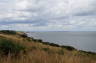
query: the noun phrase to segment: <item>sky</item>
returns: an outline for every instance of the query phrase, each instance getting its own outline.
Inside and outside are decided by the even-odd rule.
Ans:
[[[0,0],[0,30],[10,30],[27,31],[96,31],[96,0]]]

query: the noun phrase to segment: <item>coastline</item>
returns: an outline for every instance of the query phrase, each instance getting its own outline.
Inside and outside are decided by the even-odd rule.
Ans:
[[[77,62],[82,63],[82,62],[87,63],[95,63],[96,61],[96,53],[92,52],[82,51],[84,50],[78,50],[75,48],[71,46],[67,46],[55,44],[56,43],[45,42],[41,39],[34,39],[34,37],[30,37],[24,32],[12,31],[6,30],[8,31],[0,31],[0,59],[1,57],[0,63],[19,63],[17,62],[22,63],[46,63],[44,62],[49,63],[79,63]]]

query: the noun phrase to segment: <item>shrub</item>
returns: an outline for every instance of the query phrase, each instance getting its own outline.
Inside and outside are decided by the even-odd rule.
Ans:
[[[40,39],[31,39],[35,42],[43,43],[44,42]]]
[[[50,43],[48,44],[51,46],[60,47],[58,44]]]
[[[21,37],[26,38],[28,37],[26,33],[24,33],[20,35]]]
[[[37,39],[38,42],[43,42],[42,39]]]
[[[61,47],[66,49],[70,51],[75,50],[76,50],[74,47],[70,46],[61,46]]]
[[[16,31],[8,30],[1,30],[0,33],[11,34],[16,34]]]
[[[31,39],[35,42],[37,42],[37,40],[35,39]]]
[[[92,55],[96,55],[96,53],[94,52],[87,51],[79,50],[79,52],[89,55],[89,54]]]
[[[6,55],[8,55],[8,53],[16,54],[20,53],[20,52],[25,50],[25,47],[22,45],[18,43],[13,43],[12,41],[3,39],[0,39],[0,52],[1,52]]]

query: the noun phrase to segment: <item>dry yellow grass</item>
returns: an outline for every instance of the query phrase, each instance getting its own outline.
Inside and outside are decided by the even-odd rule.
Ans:
[[[35,50],[37,51],[33,51],[26,54],[27,55],[21,54],[19,57],[15,58],[11,57],[10,53],[8,56],[2,57],[0,59],[0,63],[96,63],[96,60],[93,59],[88,57],[78,56],[74,56],[70,55],[72,56],[66,55],[62,56],[64,55],[54,54],[49,54],[45,52],[40,50]]]
[[[6,38],[6,39],[14,41],[12,42],[17,42],[22,44],[26,46],[26,53],[22,53],[22,52],[17,55],[19,56],[13,56],[9,53],[6,57],[6,55],[0,55],[0,63],[96,63],[96,57],[95,53],[94,55],[81,52],[76,50],[70,51],[66,49],[60,47],[56,47],[48,45],[42,44],[44,43],[35,42],[30,39],[32,41],[28,41],[27,38],[20,37],[19,35],[14,35],[0,34],[0,37]]]

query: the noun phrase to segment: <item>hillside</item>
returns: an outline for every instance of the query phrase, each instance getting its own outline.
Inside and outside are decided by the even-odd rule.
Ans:
[[[28,37],[26,33],[22,32],[11,31],[7,30],[2,30],[4,31],[0,31],[0,63],[96,63],[96,53],[83,51],[75,49],[74,47],[68,46],[61,46],[57,44],[46,42],[44,42],[40,39],[35,39],[32,37]]]

